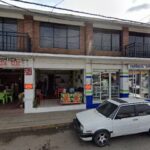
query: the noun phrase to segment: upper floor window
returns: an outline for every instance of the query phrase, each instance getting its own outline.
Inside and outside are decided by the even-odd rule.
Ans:
[[[119,35],[121,35],[119,31],[107,30],[98,29],[94,29],[93,34],[93,47],[95,50],[99,50],[114,51],[119,51],[120,49],[121,39],[120,41],[121,37],[120,39],[121,36]]]
[[[135,32],[130,32],[129,37],[129,44],[134,43],[143,45],[148,44],[150,44],[150,34],[136,33],[137,32],[133,33]]]
[[[74,26],[62,25],[58,24],[46,23],[41,22],[43,23],[40,23],[40,47],[45,48],[56,48],[73,49],[80,49],[80,27]]]
[[[17,33],[17,21],[16,19],[4,18],[0,18],[0,50],[4,51],[7,50],[12,51],[16,50],[17,46],[17,38],[16,33],[17,35],[16,31]]]
[[[17,20],[16,19],[4,18],[0,18],[0,31],[13,32],[17,32]]]

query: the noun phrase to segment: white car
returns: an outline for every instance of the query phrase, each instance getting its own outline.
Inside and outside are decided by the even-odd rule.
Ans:
[[[80,138],[85,141],[91,141],[93,140],[97,145],[101,147],[106,145],[109,143],[109,139],[112,137],[139,133],[144,132],[150,132],[150,103],[148,100],[132,98],[133,99],[127,98],[119,98],[112,100],[108,100],[101,104],[100,106],[95,109],[87,110],[76,114],[76,118],[74,120],[74,126],[80,134]]]

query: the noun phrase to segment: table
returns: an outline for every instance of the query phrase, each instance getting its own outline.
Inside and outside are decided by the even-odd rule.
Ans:
[[[83,94],[79,92],[74,92],[76,93],[61,93],[61,97],[60,102],[62,104],[78,104],[82,103],[83,98]]]

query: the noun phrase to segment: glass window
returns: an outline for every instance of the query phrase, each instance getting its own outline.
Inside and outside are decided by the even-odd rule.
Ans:
[[[93,37],[93,46],[95,50],[102,50],[102,33],[98,32],[95,31]]]
[[[118,106],[108,101],[103,102],[98,108],[95,109],[98,111],[98,112],[107,117],[109,117],[118,107]]]
[[[109,50],[115,51],[119,51],[120,49],[120,32],[114,31],[102,30],[98,29],[94,29],[93,38],[93,48],[96,50],[106,50],[111,51]]]
[[[122,106],[119,110],[117,114],[115,119],[120,119],[125,118],[134,117],[135,116],[135,112],[134,107],[133,105],[128,105],[130,106]]]
[[[136,105],[136,112],[138,116],[141,116],[150,115],[150,106],[145,104],[140,104]]]
[[[117,51],[120,50],[120,35],[118,34],[114,34],[116,33],[112,34],[112,49],[113,51]]]
[[[148,37],[144,37],[144,44],[150,44],[150,37],[146,36]]]
[[[66,26],[60,25],[54,25],[54,47],[57,48],[67,48],[67,33]]]
[[[40,41],[40,46],[44,48],[49,48],[53,47],[53,25],[52,24],[42,23],[41,22],[40,31],[40,38],[41,36]]]
[[[102,37],[102,49],[105,50],[111,50],[111,34],[107,33],[104,33]]]
[[[46,48],[56,48],[73,49],[79,49],[80,47],[80,27],[72,26],[63,25],[55,24],[45,23],[41,23],[40,26],[40,46]]]
[[[3,44],[2,43],[2,31],[1,33],[2,29],[2,18],[0,18],[0,49],[1,49]]]
[[[68,27],[68,49],[79,49],[80,47],[80,28],[78,27]]]
[[[4,18],[3,29],[4,31],[13,32],[17,32],[17,21],[14,19],[8,19]]]
[[[2,18],[0,18],[0,31],[2,31]]]
[[[12,51],[17,49],[17,21],[16,19],[4,18],[0,18],[0,31],[3,31],[0,34],[0,45],[2,49],[3,50],[7,50]]]
[[[131,35],[130,37],[129,35],[129,44],[136,42],[135,41],[135,36]]]

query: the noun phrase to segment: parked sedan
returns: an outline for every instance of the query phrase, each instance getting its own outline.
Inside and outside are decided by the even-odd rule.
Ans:
[[[76,114],[76,118],[74,120],[74,126],[78,132],[80,136],[81,139],[85,141],[91,141],[93,140],[96,144],[96,145],[101,147],[106,145],[108,144],[111,137],[114,137],[126,135],[139,133],[144,132],[150,132],[150,103],[148,100],[132,98],[133,99],[127,98],[119,98],[121,99],[108,100],[101,104],[98,108],[84,111]]]

